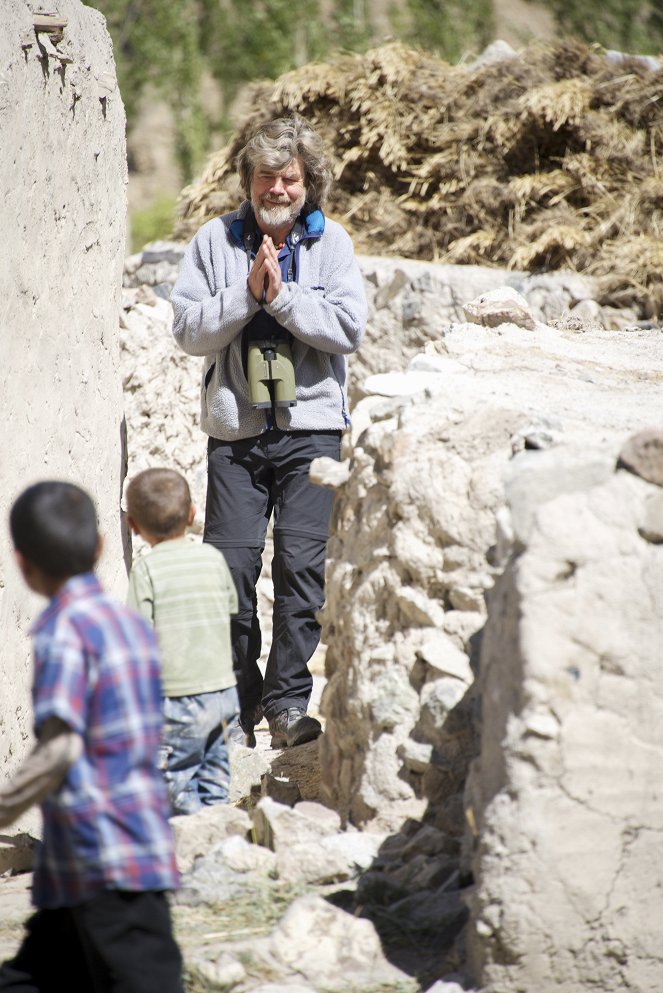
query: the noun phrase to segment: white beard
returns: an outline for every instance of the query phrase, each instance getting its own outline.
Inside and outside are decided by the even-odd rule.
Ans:
[[[258,201],[254,200],[252,204],[255,215],[261,225],[267,228],[278,228],[294,224],[295,221],[305,203],[305,193],[295,201],[281,204],[267,206],[262,204]]]

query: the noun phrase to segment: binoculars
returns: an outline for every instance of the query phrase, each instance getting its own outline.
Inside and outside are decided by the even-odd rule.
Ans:
[[[296,406],[294,369],[290,345],[286,341],[268,340],[249,342],[247,372],[251,405],[256,408],[285,407]]]

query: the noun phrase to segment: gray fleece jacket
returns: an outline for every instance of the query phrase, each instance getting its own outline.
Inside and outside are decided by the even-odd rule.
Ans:
[[[273,303],[261,305],[254,299],[246,283],[251,261],[236,233],[250,206],[246,200],[238,210],[204,223],[187,248],[171,298],[174,309],[173,337],[187,354],[204,357],[201,397],[201,430],[215,438],[228,441],[259,435],[267,428],[265,411],[252,408],[242,360],[242,330],[262,307],[292,334],[292,351],[295,373],[297,405],[276,410],[276,426],[283,430],[343,430],[348,422],[346,388],[347,355],[356,351],[362,341],[367,315],[367,305],[363,282],[350,237],[339,224],[325,217],[321,232],[303,239],[298,255],[297,282],[284,282]]]

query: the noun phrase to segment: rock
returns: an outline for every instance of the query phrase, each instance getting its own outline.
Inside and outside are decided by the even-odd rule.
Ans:
[[[652,428],[641,431],[631,437],[622,448],[619,454],[617,468],[623,468],[646,480],[659,486],[663,486],[663,430]]]
[[[35,852],[39,839],[26,832],[21,832],[11,837],[6,834],[0,835],[0,876],[9,870],[15,873],[23,873],[32,872]]]
[[[512,287],[500,287],[483,294],[465,305],[463,309],[469,321],[488,327],[498,327],[503,324],[513,324],[528,330],[534,330],[537,324],[526,299]]]
[[[603,319],[602,310],[599,304],[594,300],[587,299],[580,301],[571,308],[569,319],[579,321],[578,327],[580,331],[589,328],[598,328],[602,327]],[[568,322],[565,326],[569,327]]]
[[[371,687],[369,705],[372,723],[377,728],[387,730],[403,725],[412,726],[418,714],[419,706],[419,696],[409,684],[406,673],[394,667],[375,672]]]
[[[314,804],[298,804],[294,809],[277,802],[268,797],[262,797],[253,812],[253,820],[256,842],[274,851],[280,851],[284,849],[309,840],[316,840],[334,833],[338,828],[338,818],[314,814],[311,809]]]
[[[251,987],[251,993],[318,993],[317,988],[307,984],[302,983],[296,980],[292,981],[284,980],[277,983],[260,983],[259,985]]]
[[[297,782],[286,777],[276,776],[266,773],[261,778],[261,795],[269,797],[279,803],[292,807],[302,799],[299,787]]]
[[[246,889],[246,881],[243,874],[234,872],[221,862],[210,858],[199,858],[197,862],[182,879],[180,889],[173,894],[172,900],[175,905],[193,907],[203,905],[213,906],[224,903],[231,898],[244,896]]]
[[[644,503],[642,520],[638,527],[639,534],[647,541],[655,545],[663,544],[663,495],[659,492],[654,492],[647,497]]]
[[[412,835],[400,846],[400,856],[406,859],[415,854],[435,855],[447,853],[449,849],[448,838],[444,832],[438,830],[428,823],[416,828]]]
[[[427,637],[417,652],[418,656],[433,670],[437,673],[457,678],[466,685],[470,685],[474,679],[467,654],[459,649],[454,641],[442,631],[436,631]]]
[[[212,906],[218,903],[224,903],[235,896],[244,897],[248,889],[256,886],[263,889],[267,880],[276,873],[276,859],[274,853],[257,845],[251,844],[239,835],[225,839],[216,845],[203,856],[198,857],[193,865],[183,876],[181,888],[172,897],[178,905],[196,906],[203,903]]]
[[[368,869],[375,859],[386,836],[369,833],[355,832],[332,835],[318,840],[311,839],[305,842],[296,843],[278,852],[276,863],[279,877],[283,882],[323,885],[355,879],[360,872]]]
[[[320,803],[308,801],[302,801],[296,804],[296,813],[305,817],[307,821],[311,821],[320,825],[320,834],[324,836],[331,835],[341,830],[341,820],[339,815],[336,811],[324,806]]]
[[[513,454],[523,450],[541,450],[549,448],[563,441],[563,432],[560,425],[554,426],[547,420],[542,423],[525,425],[513,434],[511,441],[511,446]]]
[[[403,373],[393,372],[373,375],[366,378],[363,383],[363,388],[366,394],[371,394],[389,397],[407,397],[422,394],[428,389],[435,391],[441,384],[436,371],[425,370]]]
[[[329,851],[321,842],[311,841],[305,843],[298,843],[277,853],[277,869],[279,880],[289,884],[327,885],[352,879],[358,872],[357,866],[343,856],[341,852]]]
[[[409,738],[399,745],[397,751],[398,756],[402,759],[405,766],[412,771],[418,773],[424,772],[430,763],[433,750],[433,744],[421,742],[416,742]]]
[[[145,284],[155,287],[167,285],[170,291],[174,283],[179,265],[183,256],[186,245],[178,242],[159,241],[148,244],[138,253],[129,257],[125,263],[123,286],[128,287],[139,287]]]
[[[227,953],[223,951],[216,959],[210,960],[205,955],[195,954],[187,957],[187,969],[196,973],[204,980],[212,984],[214,988],[222,990],[230,990],[245,979],[247,975],[246,971],[240,961]]]
[[[662,66],[661,60],[653,56],[628,53],[624,53],[618,50],[607,49],[605,53],[606,60],[610,62],[629,63],[637,62],[649,70],[656,72],[660,70]]]
[[[320,743],[324,733],[319,739],[291,748],[287,748],[280,751],[272,751],[269,766],[272,775],[296,782],[304,802],[312,802],[319,806],[320,794],[320,766],[319,753]],[[318,657],[322,657],[324,666],[324,645],[318,653]],[[314,674],[314,691],[320,677]]]
[[[251,828],[250,817],[243,811],[228,804],[215,804],[190,815],[173,817],[170,822],[174,835],[177,861],[180,872],[185,872],[193,863],[198,856],[204,855],[220,841],[231,835],[237,835],[246,838]]]
[[[447,678],[443,676],[431,682],[426,683],[422,689],[420,697],[420,719],[421,731],[425,734],[436,735],[437,730],[444,726],[447,716],[462,700],[466,692],[466,687],[464,683],[453,677]]]
[[[475,68],[483,66],[490,65],[518,57],[517,53],[509,43],[501,39],[496,39],[483,50],[479,57],[469,64],[469,68]]]
[[[443,979],[437,981],[430,987],[426,991],[426,993],[466,993],[469,989],[460,978],[456,979],[452,975]]]
[[[348,461],[339,461],[326,457],[320,457],[312,461],[309,474],[312,481],[318,485],[334,490],[344,485],[349,477],[350,467]]]
[[[234,743],[229,748],[231,775],[229,795],[230,802],[235,803],[243,798],[250,796],[254,790],[260,793],[263,776],[270,774],[271,766],[270,755],[257,749],[249,749]]]
[[[421,591],[403,586],[397,593],[397,603],[407,623],[429,627],[442,626],[444,611],[440,604],[431,598],[427,598]]]
[[[349,977],[356,993],[402,984],[402,989],[414,991],[417,987],[414,981],[390,964],[384,956],[380,941],[371,923],[340,910],[317,896],[307,896],[299,899],[292,904],[269,939],[267,945],[268,958],[287,974],[296,973],[320,991],[335,991],[346,987]]]
[[[441,943],[443,932],[447,941],[452,940],[464,924],[467,917],[467,910],[461,893],[456,890],[448,890],[445,884],[437,890],[416,893],[395,902],[388,908],[388,914],[394,921],[398,921],[401,928],[414,934],[421,934],[428,932],[440,935]]]
[[[251,843],[239,835],[235,835],[225,839],[212,847],[205,857],[222,861],[228,868],[237,873],[257,873],[263,875],[273,872],[275,865],[275,861],[272,852],[258,845]]]

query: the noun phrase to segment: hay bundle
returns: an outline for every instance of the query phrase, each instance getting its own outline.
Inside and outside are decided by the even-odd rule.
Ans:
[[[254,125],[271,117],[299,111],[321,131],[333,156],[336,181],[328,210],[350,230],[359,252],[432,260],[542,270],[565,267],[599,276],[603,304],[636,306],[645,317],[663,310],[663,282],[660,249],[663,224],[663,76],[635,59],[615,64],[581,43],[567,42],[552,46],[532,45],[513,58],[476,68],[450,65],[435,57],[393,43],[360,56],[343,56],[330,63],[306,66],[272,83],[256,84],[250,96],[253,108],[231,143],[211,158],[200,182],[182,192],[176,237],[188,239],[204,221],[236,206],[241,197],[234,176],[234,158]]]

